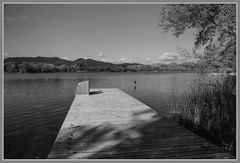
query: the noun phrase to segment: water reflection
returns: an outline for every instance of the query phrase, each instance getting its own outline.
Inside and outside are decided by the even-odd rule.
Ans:
[[[134,92],[136,92],[136,84],[134,87]]]

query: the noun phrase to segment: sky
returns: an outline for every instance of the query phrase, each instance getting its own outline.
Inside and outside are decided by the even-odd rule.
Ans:
[[[75,60],[79,58],[87,58],[101,61],[117,63],[126,62],[144,63],[145,64],[160,63],[181,62],[185,61],[179,55],[177,51],[177,47],[190,50],[194,47],[194,39],[192,30],[187,31],[177,39],[170,33],[165,32],[158,26],[159,22],[159,14],[161,10],[161,4],[153,4],[149,5],[143,4],[17,4],[4,4],[4,57],[34,57],[38,56],[57,57],[69,60]]]

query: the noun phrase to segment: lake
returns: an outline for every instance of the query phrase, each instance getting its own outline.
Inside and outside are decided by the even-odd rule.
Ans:
[[[173,96],[179,99],[183,98],[182,94],[188,90],[194,78],[195,74],[191,73],[153,73],[59,73],[13,74],[5,74],[4,77],[4,158],[16,159],[37,158],[46,158],[48,154],[74,98],[75,89],[79,81],[87,79],[90,80],[90,88],[119,88],[152,108],[162,115],[167,115],[171,111],[170,107]],[[136,89],[134,89],[134,81],[136,81]]]

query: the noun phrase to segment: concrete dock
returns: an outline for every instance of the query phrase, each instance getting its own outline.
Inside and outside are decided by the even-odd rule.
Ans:
[[[203,138],[178,125],[178,124],[169,120],[168,118],[160,116],[157,112],[129,95],[118,89],[112,89],[90,89],[89,95],[76,95],[72,104],[58,134],[51,150],[48,156],[48,159],[224,159],[222,158],[234,159],[234,156],[224,152],[217,146]]]

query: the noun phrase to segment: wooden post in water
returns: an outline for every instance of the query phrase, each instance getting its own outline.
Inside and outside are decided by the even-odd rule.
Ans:
[[[86,81],[82,81],[78,83],[75,93],[75,95],[89,95],[89,80],[84,80]]]

